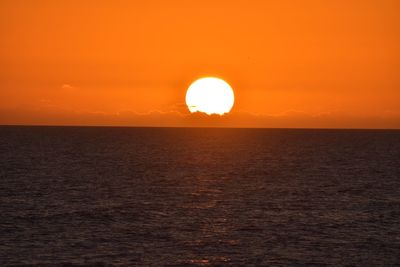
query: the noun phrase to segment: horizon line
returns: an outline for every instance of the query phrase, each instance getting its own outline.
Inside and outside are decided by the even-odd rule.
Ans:
[[[67,124],[63,125],[41,124],[0,124],[0,127],[55,127],[84,128],[162,128],[197,129],[249,129],[282,130],[364,130],[375,131],[400,131],[400,128],[368,128],[356,127],[352,128],[328,127],[244,127],[236,126],[238,127],[214,126],[165,126],[143,125],[133,125],[129,126],[125,125],[79,125]]]

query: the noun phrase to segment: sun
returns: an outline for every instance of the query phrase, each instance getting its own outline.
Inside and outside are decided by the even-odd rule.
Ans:
[[[213,114],[217,114],[222,115],[226,113],[229,113],[233,106],[234,102],[234,94],[233,90],[229,84],[223,80],[218,78],[211,77],[208,77],[195,80],[189,87],[186,94],[186,104],[191,113],[196,112],[203,112],[209,115]]]

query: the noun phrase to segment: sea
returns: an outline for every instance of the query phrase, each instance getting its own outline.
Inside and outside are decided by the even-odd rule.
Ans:
[[[192,128],[53,127],[2,126],[0,130],[0,266],[94,266],[382,266],[400,266],[400,130],[256,129]]]

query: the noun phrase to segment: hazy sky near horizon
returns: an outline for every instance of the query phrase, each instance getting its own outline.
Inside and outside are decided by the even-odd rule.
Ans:
[[[290,0],[275,1],[257,0],[130,1],[126,0],[109,1],[43,0],[1,0],[0,5],[0,124],[107,125],[194,126],[198,125],[268,127],[325,127],[400,128],[400,1],[394,0]],[[215,76],[223,78],[235,89],[236,102],[231,114],[222,118],[188,114],[185,104],[185,93],[191,82],[202,76]]]

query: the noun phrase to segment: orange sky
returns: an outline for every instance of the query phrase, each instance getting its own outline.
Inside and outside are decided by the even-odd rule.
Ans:
[[[47,0],[1,0],[0,5],[0,124],[194,126],[269,127],[389,128],[400,128],[400,1],[378,0],[282,0],[278,1],[258,0],[171,0],[105,1]],[[221,77],[231,84],[235,91],[236,101],[232,113],[221,118],[217,116],[189,115],[184,103],[186,89],[194,79],[207,75]]]

